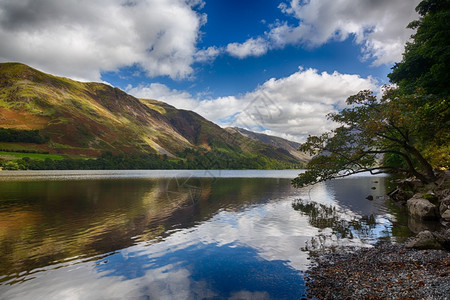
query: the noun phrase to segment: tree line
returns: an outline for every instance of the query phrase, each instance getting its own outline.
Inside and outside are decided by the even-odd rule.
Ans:
[[[25,143],[44,144],[48,142],[50,137],[44,136],[40,134],[39,130],[20,130],[5,128],[0,128],[0,142],[8,142]]]
[[[240,155],[224,153],[216,150],[205,152],[188,148],[181,153],[181,159],[170,159],[165,155],[136,153],[124,154],[125,153],[114,154],[110,152],[104,152],[98,158],[82,159],[73,159],[69,158],[57,160],[47,158],[44,160],[39,160],[26,157],[16,160],[0,161],[0,167],[5,170],[128,170],[177,169],[281,169],[298,168],[302,165],[278,161],[265,157],[249,154],[242,154]]]

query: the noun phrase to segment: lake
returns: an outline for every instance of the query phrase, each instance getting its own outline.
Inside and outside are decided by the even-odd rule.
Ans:
[[[293,188],[289,182],[300,172],[295,170],[267,171],[159,171],[0,171],[0,299],[300,299],[305,293],[305,272],[309,266],[311,257],[346,246],[366,247],[379,242],[396,240],[408,234],[406,223],[398,209],[387,202],[385,196],[388,177],[363,175],[331,181],[302,189]],[[372,201],[365,199],[369,195],[374,196]]]

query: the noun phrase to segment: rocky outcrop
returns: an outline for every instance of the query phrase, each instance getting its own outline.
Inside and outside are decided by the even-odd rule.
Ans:
[[[408,225],[411,231],[418,235],[408,241],[406,246],[411,248],[426,249],[450,249],[450,172],[446,171],[440,173],[436,182],[426,185],[421,184],[420,182],[414,179],[407,179],[399,181],[396,189],[388,195],[397,203],[406,205],[409,216]]]

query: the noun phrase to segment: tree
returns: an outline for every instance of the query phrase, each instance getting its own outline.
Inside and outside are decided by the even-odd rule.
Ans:
[[[293,180],[293,184],[298,187],[330,179],[368,171],[372,173],[385,172],[401,173],[407,176],[414,176],[426,183],[434,181],[436,177],[433,168],[443,167],[448,169],[450,164],[450,113],[448,97],[450,91],[448,66],[450,65],[450,47],[448,43],[450,39],[450,0],[423,0],[415,10],[422,16],[419,20],[411,22],[408,26],[416,30],[412,41],[406,45],[402,61],[394,66],[392,73],[388,75],[391,80],[398,87],[386,87],[379,100],[371,91],[362,91],[346,100],[350,107],[327,117],[341,125],[336,129],[318,136],[310,136],[299,149],[316,156],[306,165],[308,170]]]
[[[424,130],[422,120],[425,116],[415,110],[415,102],[422,101],[422,96],[418,95],[407,97],[402,95],[398,90],[386,87],[380,100],[370,91],[362,91],[347,99],[347,104],[351,106],[338,113],[331,114],[327,117],[341,125],[336,129],[318,136],[309,136],[306,142],[301,145],[300,150],[307,152],[314,156],[308,164],[308,170],[293,180],[293,184],[298,187],[348,175],[364,172],[378,173],[383,172],[401,173],[410,176],[414,176],[427,183],[436,179],[432,166],[424,156],[420,148],[420,143]]]
[[[426,93],[431,94],[448,96],[450,93],[450,72],[447,71],[450,64],[450,0],[424,0],[416,7],[416,11],[421,15],[421,18],[410,23],[407,28],[415,29],[416,33],[412,37],[412,42],[407,43],[403,55],[402,61],[394,65],[393,70],[388,76],[392,83],[398,84],[403,91],[407,93],[414,93],[418,87],[424,89]]]

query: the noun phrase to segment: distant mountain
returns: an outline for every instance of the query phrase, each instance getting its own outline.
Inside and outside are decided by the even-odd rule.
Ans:
[[[248,164],[247,167],[277,167],[300,164],[305,161],[293,152],[245,135],[240,132],[224,129],[191,111],[181,110],[160,101],[147,99],[138,99],[117,88],[101,83],[85,83],[44,73],[20,63],[1,63],[0,68],[0,129],[33,131],[42,137],[33,137],[41,143],[15,140],[0,139],[0,150],[29,151],[56,153],[65,155],[95,157],[107,151],[114,153],[150,153],[164,155],[174,159],[203,161],[198,167],[209,168],[218,168],[235,167],[244,161],[252,162],[252,158],[259,163],[254,165]]]
[[[234,127],[225,128],[228,132],[233,133],[238,133],[244,136],[261,142],[272,146],[278,149],[282,149],[286,151],[291,155],[295,157],[301,161],[309,160],[310,158],[308,154],[298,151],[300,143],[295,142],[278,137],[254,132],[242,128]]]

